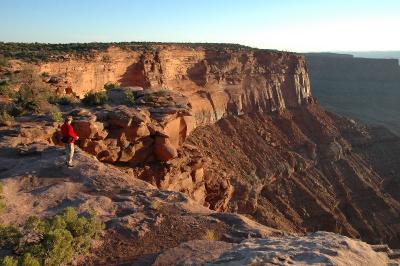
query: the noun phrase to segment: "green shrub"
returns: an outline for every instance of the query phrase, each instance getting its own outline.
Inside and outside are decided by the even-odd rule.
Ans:
[[[38,89],[38,91],[24,86],[16,93],[14,98],[14,102],[19,108],[22,113],[28,112],[29,113],[47,113],[52,110],[57,109],[53,104],[55,97],[51,92],[45,89]]]
[[[150,93],[145,93],[142,97],[142,99],[146,102],[150,102],[154,101],[154,95],[153,95]]]
[[[13,106],[11,110],[9,112],[10,115],[14,117],[16,117],[22,115],[24,112],[23,108],[20,106]]]
[[[157,96],[167,96],[170,92],[167,88],[163,87],[162,88],[155,92],[153,93]]]
[[[25,109],[27,109],[29,111],[34,112],[38,112],[39,110],[39,104],[38,102],[34,100],[29,100],[31,101],[27,101],[24,105]]]
[[[15,227],[11,226],[5,226],[0,224],[0,248],[8,248],[13,247],[18,244],[19,240],[21,236],[21,233],[19,229]]]
[[[63,95],[65,96],[60,96],[56,94],[54,94],[49,96],[48,101],[50,104],[59,105],[71,105],[75,103],[76,101],[76,100],[73,96]]]
[[[10,256],[7,256],[3,258],[0,264],[2,266],[17,266],[18,264],[18,260]]]
[[[63,96],[59,98],[58,103],[58,104],[63,105],[71,105],[75,103],[76,102],[76,98],[75,100],[72,96]]]
[[[67,263],[71,260],[74,253],[73,244],[73,238],[72,233],[65,229],[56,229],[47,233],[42,243],[47,256],[44,260],[45,265],[59,265]]]
[[[39,259],[38,259],[34,257],[29,253],[26,253],[19,259],[18,264],[22,266],[39,266],[41,265]]]
[[[3,190],[3,185],[0,181],[0,213],[2,213],[6,207],[6,205],[4,201]]]
[[[15,96],[15,103],[21,107],[21,108],[30,112],[38,112],[39,110],[39,103],[38,101],[41,97],[40,93],[39,96],[34,90],[27,86],[22,86]]]
[[[29,253],[26,253],[18,259],[10,256],[7,256],[0,261],[0,266],[41,266],[40,260],[34,257]]]
[[[0,84],[0,95],[3,96],[11,97],[13,96],[13,92],[10,88],[8,83],[5,81],[1,81]]]
[[[106,93],[107,92],[101,91],[103,92],[93,92],[91,91],[86,94],[82,101],[85,105],[92,106],[97,106],[102,105],[108,102],[108,97]]]
[[[0,55],[0,66],[4,67],[8,66],[9,62],[8,63],[8,58],[7,58],[1,54]]]
[[[48,72],[44,72],[40,74],[42,75],[40,76],[45,77],[50,77],[50,74]]]
[[[127,50],[150,49],[155,49],[154,45],[166,44],[170,44],[193,48],[202,47],[213,50],[223,48],[233,50],[243,50],[243,49],[256,51],[257,49],[237,44],[217,43],[170,43],[148,42],[130,42],[108,43],[93,42],[91,43],[78,43],[58,44],[36,43],[20,43],[0,42],[0,54],[12,58],[20,59],[32,62],[50,61],[55,60],[65,55],[69,55],[73,54],[75,56],[89,58],[96,56],[96,51],[104,51],[113,45]],[[111,61],[110,56],[105,56],[101,59],[105,62]]]
[[[51,102],[51,101],[57,97],[55,92],[51,90],[48,84],[44,83],[39,76],[33,69],[29,68],[24,68],[12,78],[10,82],[20,85],[19,91],[14,94],[14,102],[23,112],[36,113],[46,113],[55,108],[54,107]]]
[[[55,122],[59,123],[63,122],[63,117],[61,112],[52,112],[51,115],[53,122]]]
[[[133,106],[131,105],[135,105],[135,96],[133,92],[131,91],[126,91],[126,94],[125,92],[127,99],[127,100],[129,104],[129,105]]]
[[[4,201],[2,200],[0,200],[0,214],[3,212],[6,207],[6,205]]]
[[[34,217],[29,218],[23,227],[22,234],[17,230],[12,231],[8,226],[6,230],[0,231],[0,239],[4,239],[5,244],[12,247],[14,250],[18,250],[18,265],[30,265],[34,266],[41,265],[63,265],[69,263],[75,254],[83,254],[87,253],[91,246],[92,241],[104,227],[103,223],[98,222],[95,215],[91,214],[88,218],[78,215],[74,209],[69,207],[61,213],[49,218],[41,219]],[[7,263],[13,262],[12,258],[9,258]]]
[[[12,126],[12,125],[14,121],[14,117],[9,114],[4,110],[0,113],[0,126],[5,126],[9,127]]]
[[[104,85],[104,89],[107,90],[115,89],[121,87],[116,83],[109,82]]]
[[[58,102],[60,98],[60,96],[55,93],[51,94],[49,94],[47,98],[47,101],[51,104],[58,104]]]
[[[110,56],[109,55],[105,55],[102,57],[102,61],[106,63],[110,63],[112,61]]]

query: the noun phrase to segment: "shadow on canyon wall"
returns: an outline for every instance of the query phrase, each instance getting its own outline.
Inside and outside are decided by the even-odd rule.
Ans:
[[[332,54],[315,54],[306,54],[306,59],[311,83],[314,95],[325,108],[336,113],[357,119],[365,123],[385,126],[400,136],[400,67],[397,59],[381,59],[355,58],[350,55]]]

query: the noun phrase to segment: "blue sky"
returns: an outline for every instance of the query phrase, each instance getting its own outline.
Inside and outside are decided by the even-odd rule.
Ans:
[[[380,50],[400,50],[400,0],[382,0],[378,1],[364,0],[332,0],[328,1],[318,0],[229,0],[98,0],[0,0],[1,13],[0,34],[0,41],[66,43],[64,42],[127,41],[206,42],[227,42],[238,43],[256,47],[295,51],[329,51],[352,50],[357,51]]]

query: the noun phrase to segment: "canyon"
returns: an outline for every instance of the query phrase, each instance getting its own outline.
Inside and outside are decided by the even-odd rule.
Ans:
[[[398,59],[382,59],[362,58],[354,57],[351,55],[323,53],[312,53],[305,54],[311,82],[313,89],[313,93],[324,107],[333,112],[359,120],[364,123],[375,125],[380,125],[388,128],[399,136],[400,133],[400,123],[398,117],[400,111],[398,101],[400,94],[400,68]]]
[[[95,55],[94,59],[86,61],[72,58],[61,62],[51,62],[39,65],[39,72],[46,72],[59,78],[55,87],[62,92],[75,94],[82,98],[87,92],[102,90],[104,85],[109,82],[119,84],[124,87],[129,86],[137,86],[145,88],[167,88],[181,93],[188,97],[196,117],[197,123],[203,124],[212,123],[229,114],[239,114],[256,111],[265,111],[269,112],[287,107],[295,107],[310,98],[310,87],[304,60],[291,53],[241,50],[217,49],[199,49],[159,45],[146,50],[139,48],[133,51],[122,50],[116,47]]]
[[[312,72],[311,79],[316,78],[317,62],[313,70],[303,56],[292,53],[240,47],[197,45],[158,44],[147,46],[120,47],[111,45],[105,51],[94,51],[91,58],[82,58],[74,54],[38,63],[16,60],[12,62],[12,70],[29,66],[39,74],[47,73],[43,81],[60,94],[82,98],[90,91],[102,91],[105,84],[116,83],[118,88],[107,90],[109,104],[100,107],[74,106],[63,109],[63,113],[75,116],[74,126],[81,139],[79,145],[78,166],[74,173],[63,172],[50,174],[58,167],[51,162],[50,158],[60,153],[57,124],[37,119],[23,124],[21,118],[13,129],[2,131],[3,151],[10,155],[1,157],[5,164],[0,173],[5,182],[8,197],[13,197],[14,186],[27,191],[22,185],[30,179],[35,189],[48,185],[56,190],[58,186],[49,179],[53,175],[68,181],[71,202],[82,208],[86,205],[95,206],[109,223],[107,244],[124,243],[133,254],[136,247],[126,236],[127,231],[137,240],[144,239],[147,246],[154,238],[149,228],[173,225],[184,231],[182,240],[168,238],[178,250],[195,244],[184,242],[199,237],[200,231],[191,227],[194,217],[198,217],[198,228],[210,227],[221,231],[220,240],[237,243],[248,237],[274,237],[307,235],[311,232],[328,231],[363,240],[371,244],[387,244],[393,248],[400,248],[400,228],[399,167],[400,138],[383,127],[368,127],[358,122],[327,111],[319,105],[319,97],[314,98],[307,68]],[[41,156],[43,165],[50,171],[36,171],[33,162],[26,161],[19,170],[16,162],[23,162],[21,155]],[[163,243],[153,249],[153,261],[170,259],[168,253],[162,254],[169,244]],[[42,214],[57,207],[49,203],[29,206],[30,211]],[[23,220],[25,213],[14,210],[5,215],[4,221]],[[88,263],[105,263],[106,251],[98,251]],[[155,198],[164,205],[160,215],[150,202]],[[125,262],[136,260],[143,254],[124,255]],[[26,191],[29,197],[49,197],[46,191],[36,194]],[[78,184],[88,178],[87,191]],[[233,247],[221,244],[215,249],[228,250]],[[96,205],[96,196],[107,204],[103,206]],[[396,83],[396,72],[387,74]],[[134,102],[127,101],[129,95],[134,95]],[[119,246],[116,250],[107,251],[124,253]],[[18,182],[11,180],[10,176],[18,176]]]

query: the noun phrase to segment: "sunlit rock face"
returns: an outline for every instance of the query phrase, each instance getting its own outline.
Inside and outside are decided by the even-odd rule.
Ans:
[[[168,89],[178,91],[188,97],[195,115],[197,123],[202,124],[212,123],[229,114],[240,114],[257,111],[269,112],[297,106],[310,100],[311,94],[309,81],[303,57],[295,54],[282,52],[249,49],[207,48],[191,48],[183,46],[165,45],[158,45],[145,49],[141,48],[128,50],[114,47],[109,48],[106,52],[97,52],[93,58],[89,59],[76,58],[72,57],[61,61],[44,63],[40,67],[40,72],[47,72],[62,79],[54,85],[60,92],[77,94],[81,98],[90,90],[102,90],[105,83],[112,82],[118,83],[124,86],[138,86],[146,89],[162,87]]]

